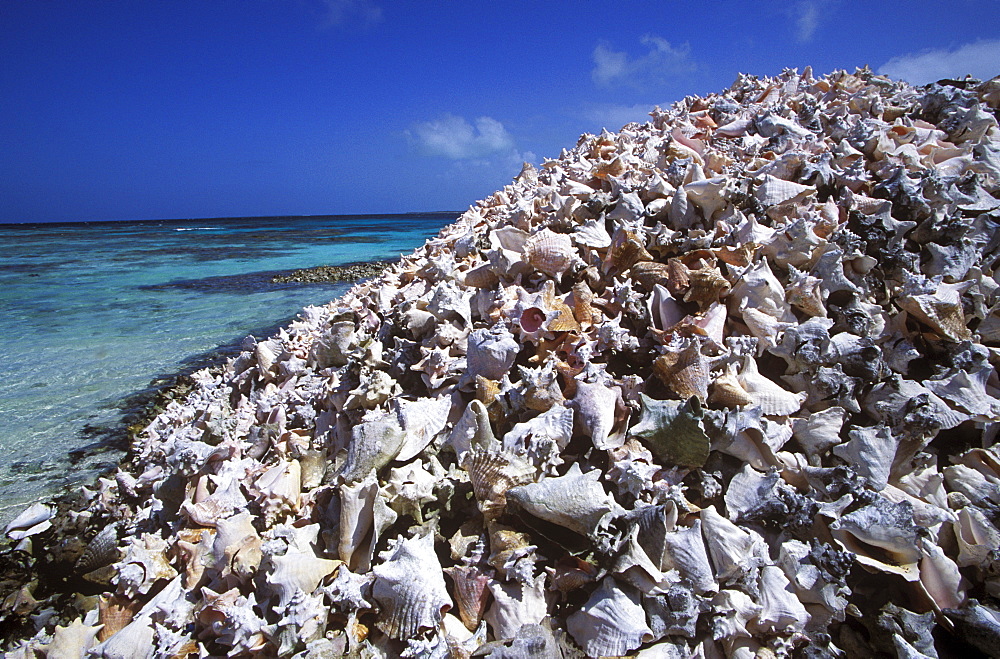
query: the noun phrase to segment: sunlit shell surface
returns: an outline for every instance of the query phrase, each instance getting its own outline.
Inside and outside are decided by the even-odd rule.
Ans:
[[[997,124],[1000,81],[950,80],[918,89],[860,70],[816,78],[808,68],[769,78],[742,76],[726,91],[652,110],[650,122],[589,136],[477,204],[410,256],[326,306],[306,308],[298,320],[219,367],[198,372],[186,401],[172,403],[139,435],[119,471],[59,503],[29,509],[11,524],[0,602],[25,637],[9,641],[6,656],[567,657],[919,657],[996,655],[1000,633],[1000,376],[1000,131]],[[81,593],[54,593],[37,578],[48,569]]]

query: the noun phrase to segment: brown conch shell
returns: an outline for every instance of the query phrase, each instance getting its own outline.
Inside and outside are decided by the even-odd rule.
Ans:
[[[533,481],[536,473],[536,468],[523,459],[512,453],[504,451],[494,451],[474,446],[466,455],[461,465],[468,473],[480,509],[487,520],[494,519],[504,512],[507,493],[510,488]]]
[[[740,382],[737,376],[736,364],[729,364],[723,374],[718,377],[712,382],[708,398],[708,403],[714,406],[730,408],[746,406],[752,403],[753,399]]]
[[[490,600],[490,592],[488,588],[490,578],[475,566],[458,565],[443,569],[445,573],[450,577],[454,586],[454,600],[457,604],[462,622],[471,631],[475,631],[479,624]]]
[[[682,350],[670,350],[656,359],[653,365],[653,372],[671,391],[684,400],[696,396],[703,402],[707,401],[710,378],[710,368],[708,360],[701,352],[699,342],[690,340]]]

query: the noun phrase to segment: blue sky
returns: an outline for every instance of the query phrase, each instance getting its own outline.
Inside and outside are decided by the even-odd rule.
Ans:
[[[0,221],[56,221],[462,210],[509,182],[525,159],[536,164],[575,144],[581,134],[644,119],[653,105],[724,90],[740,72],[772,76],[786,67],[812,66],[816,74],[864,66],[918,83],[969,73],[985,78],[1000,73],[1000,1],[864,2],[847,0],[658,2],[391,2],[379,0],[0,0]]]

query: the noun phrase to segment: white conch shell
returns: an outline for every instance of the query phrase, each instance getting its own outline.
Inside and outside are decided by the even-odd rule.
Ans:
[[[620,447],[625,441],[624,433],[612,436],[612,431],[615,424],[615,411],[621,403],[621,388],[614,386],[609,386],[600,382],[591,383],[578,381],[576,394],[570,404],[576,412],[576,423],[585,434],[591,437],[595,447],[604,450]]]
[[[716,594],[712,601],[712,626],[713,638],[717,640],[726,639],[749,638],[751,634],[747,627],[749,622],[757,618],[762,613],[762,606],[745,593],[738,590],[725,589]]]
[[[85,656],[87,650],[94,645],[100,626],[86,625],[81,618],[75,618],[70,624],[63,626],[56,626],[51,642],[44,646],[45,656],[55,659],[64,657],[68,658]]]
[[[887,427],[883,426],[856,428],[849,431],[850,440],[833,448],[833,453],[844,460],[860,475],[865,478],[874,490],[879,491],[886,487],[898,445],[898,441]]]
[[[147,616],[139,617],[106,641],[90,649],[88,656],[106,659],[147,659],[154,656],[154,633],[152,620]]]
[[[786,323],[796,322],[795,316],[786,300],[784,287],[772,272],[767,259],[761,258],[743,271],[730,292],[728,300],[730,311],[741,316],[744,309],[750,308]]]
[[[652,295],[648,298],[647,303],[651,318],[658,329],[669,330],[686,317],[687,313],[678,300],[673,297],[667,288],[657,282],[653,287]]]
[[[765,206],[772,206],[794,200],[799,200],[816,191],[815,187],[782,180],[768,174],[754,192],[754,196]]]
[[[741,470],[731,479],[730,484],[724,496],[728,518],[734,521],[739,519],[746,513],[756,508],[765,500],[771,497],[780,480],[780,475],[773,471],[766,473],[761,473],[746,463]]]
[[[356,324],[348,319],[331,323],[330,327],[314,341],[310,355],[320,369],[329,366],[343,366],[347,364],[351,352],[351,348],[355,341]]]
[[[271,369],[277,358],[276,351],[280,353],[280,347],[275,348],[269,340],[255,344],[254,354],[261,377],[267,379],[272,376]]]
[[[52,526],[50,519],[53,513],[51,507],[39,502],[37,502],[28,507],[6,525],[4,532],[10,540],[17,541],[29,536],[45,531]]]
[[[498,323],[491,328],[478,329],[471,332],[468,338],[467,359],[467,368],[460,381],[460,387],[466,387],[475,383],[476,375],[491,380],[500,380],[510,372],[521,346],[504,324]]]
[[[423,520],[422,505],[436,500],[434,493],[435,486],[438,482],[438,477],[426,469],[420,460],[416,460],[397,468],[391,468],[384,490],[385,495],[390,505],[398,514],[403,515],[409,514],[420,524]]]
[[[637,520],[639,531],[637,538],[640,545],[655,567],[662,573],[674,569],[693,591],[700,593],[717,591],[718,587],[713,574],[701,529],[702,521],[696,518],[691,526],[677,526],[677,507],[671,502],[665,505],[647,507],[640,510]]]
[[[915,381],[897,377],[893,377],[873,386],[863,402],[863,406],[875,419],[888,425],[894,425],[903,422],[908,414],[912,413],[915,404],[919,403],[922,414],[933,416],[936,424],[942,429],[949,429],[957,426],[968,419],[968,415],[950,406],[942,399],[925,387]]]
[[[178,572],[171,566],[167,557],[167,542],[157,535],[146,533],[138,538],[132,538],[127,546],[125,557],[122,560],[122,564],[114,578],[121,592],[131,596],[147,594],[156,582],[165,579],[173,579]]]
[[[551,468],[561,463],[560,453],[568,445],[573,433],[574,413],[572,408],[556,405],[547,411],[524,422],[516,424],[503,438],[502,443],[505,450],[529,459],[539,468]]]
[[[919,541],[919,547],[922,554],[919,569],[920,574],[919,581],[923,589],[938,610],[959,608],[965,600],[965,589],[962,576],[956,563],[949,558],[940,547],[922,537]]]
[[[215,490],[205,498],[196,502],[186,501],[181,506],[182,511],[195,522],[203,526],[214,526],[217,519],[227,517],[236,511],[246,507],[247,499],[242,490],[242,481],[246,474],[246,470],[228,461],[221,464],[217,474],[211,475],[204,475],[200,477],[215,483]]]
[[[816,412],[804,418],[796,418],[792,420],[793,435],[809,457],[820,456],[828,450],[841,442],[840,432],[847,415],[846,410],[842,407],[832,407]]]
[[[395,459],[403,463],[409,461],[419,453],[440,433],[445,429],[451,409],[451,401],[449,397],[422,398],[412,401],[397,398],[399,423],[405,438]]]
[[[598,469],[582,474],[579,464],[574,463],[564,476],[542,478],[539,482],[522,485],[506,490],[506,500],[515,502],[528,512],[542,519],[564,527],[583,535],[589,535],[595,532],[608,517],[619,514],[622,510],[612,496],[606,492],[600,482],[602,474]]]
[[[847,550],[855,553],[857,561],[863,565],[882,571],[899,574],[909,581],[919,580],[917,565],[921,557],[917,544],[917,530],[912,518],[912,505],[908,502],[893,503],[880,495],[870,504],[844,515],[830,524],[830,529],[835,539]],[[892,562],[888,563],[882,560],[883,556],[873,556],[863,545],[873,546],[888,554]]]
[[[706,549],[705,541],[702,536],[702,520],[695,520],[691,526],[678,526],[675,530],[666,532],[663,538],[664,550],[661,562],[661,569],[676,569],[683,579],[689,582],[694,590],[699,593],[714,592],[718,590]]]
[[[723,193],[727,185],[728,179],[722,176],[717,176],[712,178],[688,183],[682,188],[690,201],[700,208],[706,221],[711,221],[716,212],[726,207],[728,202]]]
[[[377,408],[391,398],[400,394],[401,390],[395,380],[387,373],[383,371],[364,368],[359,377],[360,381],[357,387],[350,391],[343,407],[346,411],[361,408],[368,410]]]
[[[795,595],[790,582],[780,567],[773,565],[764,565],[760,571],[760,588],[762,609],[756,620],[756,625],[760,630],[773,631],[790,629],[801,630],[805,628],[809,621],[810,617],[804,606]]]
[[[252,523],[252,517],[249,511],[244,510],[238,514],[217,522],[217,532],[213,540],[212,551],[215,562],[215,567],[224,577],[232,573],[241,578],[249,576],[259,567],[262,557],[262,541]]]
[[[613,221],[622,221],[623,224],[629,225],[641,222],[645,215],[645,208],[638,194],[632,192],[628,192],[620,195],[615,206],[606,216]]]
[[[811,549],[809,545],[797,540],[786,540],[781,546],[777,562],[796,591],[798,599],[804,604],[819,604],[829,612],[823,615],[817,607],[806,608],[813,616],[820,615],[826,619],[841,618],[847,602],[841,587],[828,581],[825,573],[809,560]]]
[[[995,370],[991,367],[982,367],[971,373],[961,370],[950,377],[942,380],[924,380],[923,385],[941,398],[971,415],[975,416],[977,421],[1000,421],[1000,401],[987,392],[987,383]]]
[[[701,527],[712,562],[716,578],[721,582],[737,578],[763,562],[761,553],[765,541],[755,532],[749,531],[738,526],[718,513],[713,505],[700,510]]]
[[[443,614],[453,606],[446,587],[440,563],[434,550],[434,531],[408,539],[398,539],[394,546],[379,556],[385,561],[373,568],[375,580],[372,586],[372,597],[379,603],[380,611],[376,625],[392,638],[405,639],[415,635],[422,629],[435,629],[441,621]]]
[[[471,448],[476,447],[493,450],[499,450],[500,444],[493,433],[488,412],[482,400],[473,399],[468,405],[448,437],[447,444],[451,446],[460,461]]]
[[[497,639],[515,638],[523,626],[541,623],[549,613],[545,597],[545,575],[541,574],[527,582],[490,580],[488,586],[494,600],[484,617]]]
[[[375,473],[373,469],[365,478],[354,483],[341,486],[340,491],[341,504],[340,511],[340,535],[338,550],[340,558],[352,572],[367,572],[370,568],[375,546],[380,536],[396,519],[396,513],[388,507],[380,492]]]
[[[266,519],[273,521],[284,515],[297,513],[301,504],[301,466],[298,460],[280,461],[269,469],[256,480],[254,487],[259,493],[258,497]]]
[[[654,639],[652,631],[646,624],[645,614],[638,595],[632,588],[620,584],[608,575],[582,608],[567,618],[567,631],[590,657],[621,656]]]
[[[503,226],[494,229],[490,232],[489,237],[493,249],[503,249],[519,253],[523,252],[525,243],[531,235],[527,232],[513,226]]]
[[[953,526],[959,549],[957,563],[959,567],[966,567],[975,565],[985,567],[992,562],[991,554],[1000,550],[1000,531],[988,520],[983,512],[974,506],[964,506],[958,513],[958,522]]]
[[[576,227],[573,234],[573,240],[578,244],[596,248],[606,248],[610,246],[612,242],[612,238],[605,228],[605,223],[591,219]]]
[[[309,547],[301,548],[291,546],[284,555],[272,557],[274,569],[266,574],[266,579],[272,590],[278,594],[278,608],[286,607],[298,591],[309,595],[318,588],[321,582],[341,565],[342,561],[320,558]],[[318,525],[313,525],[318,533]]]
[[[755,405],[759,405],[764,415],[785,416],[791,415],[799,410],[809,395],[805,392],[797,393],[791,392],[758,373],[756,362],[753,358],[747,356],[744,360],[742,369],[738,375],[738,380],[752,399]]]
[[[274,629],[255,612],[256,598],[254,591],[244,598],[236,588],[217,593],[204,586],[201,591],[206,603],[198,614],[200,619],[211,628],[219,642],[231,646],[234,650],[233,654],[258,652],[264,648],[267,642],[267,636]],[[128,628],[118,633],[123,634]]]
[[[964,494],[972,502],[988,501],[994,504],[1000,504],[1000,485],[996,478],[992,478],[976,469],[963,464],[958,464],[943,468],[942,472],[950,490]]]
[[[524,259],[537,270],[557,279],[571,266],[576,255],[570,236],[556,233],[546,228],[534,234],[526,240],[523,247],[524,251]]]

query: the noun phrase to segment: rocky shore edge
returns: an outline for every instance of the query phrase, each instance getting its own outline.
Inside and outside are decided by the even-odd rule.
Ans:
[[[340,265],[329,265],[295,270],[289,273],[277,275],[271,279],[272,283],[331,283],[362,280],[374,277],[380,274],[396,261],[373,261],[369,262],[356,262]]]
[[[73,564],[80,552],[51,551],[67,541],[55,526],[31,534],[31,542],[0,538],[0,651],[15,640],[33,634],[35,627],[49,617],[58,617],[79,607],[79,597],[97,594],[106,586],[106,575],[94,579],[81,578]],[[222,373],[224,363],[241,353],[240,342],[225,344],[185,360],[178,371],[158,376],[144,389],[128,395],[122,402],[122,415],[116,423],[86,429],[89,443],[70,453],[71,464],[86,457],[110,452],[120,454],[117,468],[108,470],[102,477],[113,476],[115,471],[142,472],[132,451],[140,435],[154,419],[172,404],[182,403],[197,386],[196,373],[218,376]],[[282,272],[271,277],[272,284],[304,284],[358,282],[377,276],[399,259],[309,267]],[[48,508],[51,520],[66,519],[79,513],[81,507],[80,494],[74,486],[66,488],[22,510]],[[288,324],[287,320],[252,333],[269,337]],[[30,621],[28,615],[36,610],[40,601],[44,601],[48,608],[42,617]]]

